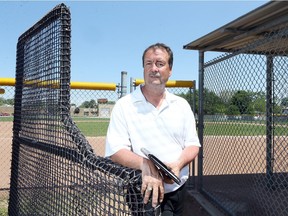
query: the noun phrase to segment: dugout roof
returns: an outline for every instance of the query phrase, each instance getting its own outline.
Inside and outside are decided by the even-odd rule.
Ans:
[[[241,49],[250,42],[263,37],[268,32],[272,32],[279,29],[288,22],[288,1],[271,1],[267,3],[223,26],[183,46],[184,49],[191,50],[211,51],[224,52],[230,52],[235,51]],[[265,46],[261,46],[256,48],[253,52],[259,53],[260,52],[264,52],[271,49],[267,43]],[[282,44],[283,43],[287,44],[288,42],[287,38],[280,40]]]

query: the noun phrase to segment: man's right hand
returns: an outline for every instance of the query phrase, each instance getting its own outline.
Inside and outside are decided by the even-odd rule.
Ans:
[[[147,204],[152,193],[152,206],[155,207],[160,203],[163,201],[164,195],[164,184],[162,178],[159,173],[158,170],[151,161],[145,158],[143,158],[143,162],[141,167],[142,173],[142,183],[141,192],[144,198],[144,203]]]

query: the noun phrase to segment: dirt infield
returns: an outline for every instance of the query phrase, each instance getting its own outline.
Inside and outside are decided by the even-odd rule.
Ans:
[[[0,189],[8,189],[10,184],[10,174],[11,162],[12,142],[12,128],[13,122],[0,122],[0,168],[1,176],[0,185]]]

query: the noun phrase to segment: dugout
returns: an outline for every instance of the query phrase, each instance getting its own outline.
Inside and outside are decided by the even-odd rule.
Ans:
[[[288,73],[288,1],[270,1],[265,4],[213,31],[183,46],[187,50],[198,50],[199,56],[199,126],[198,130],[200,139],[203,146],[199,155],[197,187],[203,197],[216,206],[225,214],[232,215],[288,215],[287,205],[288,201],[288,172],[287,159],[288,155],[287,116],[280,111],[287,107],[288,91],[287,77]],[[219,56],[205,63],[205,56],[206,52],[219,52]],[[214,110],[207,112],[207,108],[211,103],[214,104]],[[214,98],[213,103],[210,97]]]

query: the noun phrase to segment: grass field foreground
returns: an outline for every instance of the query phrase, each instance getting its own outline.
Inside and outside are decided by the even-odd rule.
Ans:
[[[2,199],[1,197],[0,202],[0,216],[8,216],[8,199],[4,199],[4,198]]]

